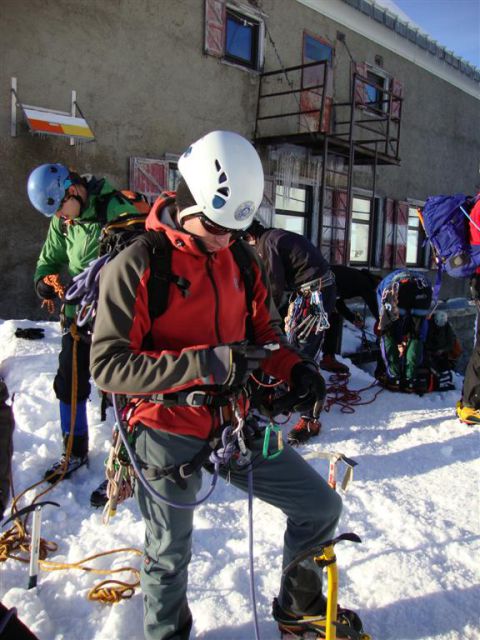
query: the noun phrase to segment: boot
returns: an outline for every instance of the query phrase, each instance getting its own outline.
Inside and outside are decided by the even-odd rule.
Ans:
[[[290,432],[288,433],[287,438],[288,443],[293,446],[297,446],[304,443],[314,436],[316,436],[320,433],[321,425],[320,421],[310,416],[302,416]]]
[[[480,424],[480,409],[476,409],[465,405],[460,401],[456,404],[456,412],[458,417],[460,421],[468,425],[473,425]]]
[[[349,373],[349,367],[337,361],[334,354],[325,354],[319,364],[320,368],[327,371],[335,373]]]
[[[72,473],[84,465],[88,465],[88,435],[74,436],[71,453],[69,457],[67,465],[65,469],[66,452],[69,435],[64,435],[64,449],[60,460],[53,464],[44,474],[44,479],[52,484],[62,479],[70,477]]]
[[[318,615],[298,616],[292,614],[286,611],[281,607],[276,599],[274,599],[272,609],[272,617],[277,621],[279,629],[282,634],[282,640],[292,640],[300,638],[308,638],[312,640],[326,638],[326,617],[324,612]],[[362,640],[370,640],[370,636],[364,633],[362,621],[356,613],[350,610],[337,606],[337,640],[350,640],[353,636]]]
[[[108,480],[103,480],[99,485],[91,494],[90,499],[90,503],[92,507],[97,508],[103,508],[108,500],[107,490],[108,484]]]

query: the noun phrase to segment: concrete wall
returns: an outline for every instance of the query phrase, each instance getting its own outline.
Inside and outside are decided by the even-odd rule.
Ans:
[[[30,207],[24,187],[29,173],[38,164],[59,160],[81,171],[107,177],[120,188],[128,187],[128,160],[130,156],[160,157],[166,152],[181,153],[189,143],[214,128],[233,129],[249,137],[253,135],[257,76],[203,55],[204,9],[200,0],[60,0],[2,0],[0,8],[0,84],[2,89],[0,106],[0,197],[3,203],[3,233],[0,261],[1,279],[0,318],[45,317],[33,292],[32,279],[35,263],[48,227],[48,221]],[[72,89],[77,90],[77,100],[96,136],[96,142],[70,147],[65,139],[32,137],[20,126],[18,138],[10,138],[10,76],[17,76],[19,100],[23,103],[69,111]]]
[[[2,0],[0,7],[0,83],[3,88],[0,100],[0,192],[4,233],[0,255],[0,318],[45,317],[32,290],[32,274],[49,222],[31,208],[24,190],[29,171],[42,162],[59,161],[110,180],[120,188],[128,186],[128,160],[130,156],[161,157],[165,153],[181,153],[188,143],[214,128],[233,129],[249,137],[253,136],[259,75],[203,54],[204,2],[198,0]],[[384,58],[384,69],[402,81],[406,91],[401,140],[402,166],[379,169],[378,192],[396,199],[423,198],[435,192],[474,191],[478,177],[478,154],[480,135],[478,100],[338,23],[293,0],[268,0],[253,3],[265,11],[267,29],[265,71],[281,67],[301,64],[303,30],[323,36],[335,46],[335,87],[337,100],[347,96],[351,64],[345,46],[336,40],[337,31],[343,31],[354,59],[373,63],[376,53]],[[69,110],[71,90],[76,89],[78,103],[96,135],[96,142],[70,147],[66,139],[32,137],[20,124],[17,137],[10,137],[10,77],[17,76],[19,101],[38,106]],[[355,172],[356,186],[366,186],[371,178],[362,171]],[[454,284],[463,291],[463,281]]]

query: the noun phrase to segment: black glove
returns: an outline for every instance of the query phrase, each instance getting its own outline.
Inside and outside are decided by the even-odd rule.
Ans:
[[[40,299],[51,300],[57,297],[54,287],[44,282],[43,278],[37,280],[35,284],[35,290],[37,294]]]
[[[312,410],[316,403],[323,404],[326,394],[326,388],[325,381],[315,365],[312,363],[302,362],[297,364],[292,368],[291,375],[291,391],[297,396],[298,400],[294,405],[294,410],[300,412]]]
[[[259,368],[263,360],[271,354],[270,350],[261,346],[244,343],[237,343],[239,344],[221,345],[207,350],[208,368],[213,374],[216,384],[223,385],[230,387],[240,387],[244,385],[253,371]]]
[[[44,339],[44,329],[40,328],[27,328],[23,329],[18,327],[15,332],[15,336],[18,338],[29,339],[29,340]]]
[[[480,274],[475,273],[472,277],[470,281],[470,292],[473,300],[480,300]]]

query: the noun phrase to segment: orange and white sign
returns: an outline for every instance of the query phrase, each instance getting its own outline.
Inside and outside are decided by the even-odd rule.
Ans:
[[[54,135],[66,136],[93,141],[95,136],[84,118],[70,115],[70,114],[61,112],[44,110],[37,107],[32,107],[21,105],[28,123],[29,127],[33,132]]]

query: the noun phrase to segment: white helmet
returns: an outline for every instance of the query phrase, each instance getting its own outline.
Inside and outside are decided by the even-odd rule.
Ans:
[[[246,229],[250,224],[263,198],[264,176],[262,165],[257,152],[250,142],[240,135],[230,131],[214,131],[207,134],[189,147],[178,160],[178,168],[197,204],[197,211],[204,214],[211,221],[225,228],[239,230]],[[194,207],[189,207],[188,213],[193,213]],[[188,214],[185,209],[182,214]]]

